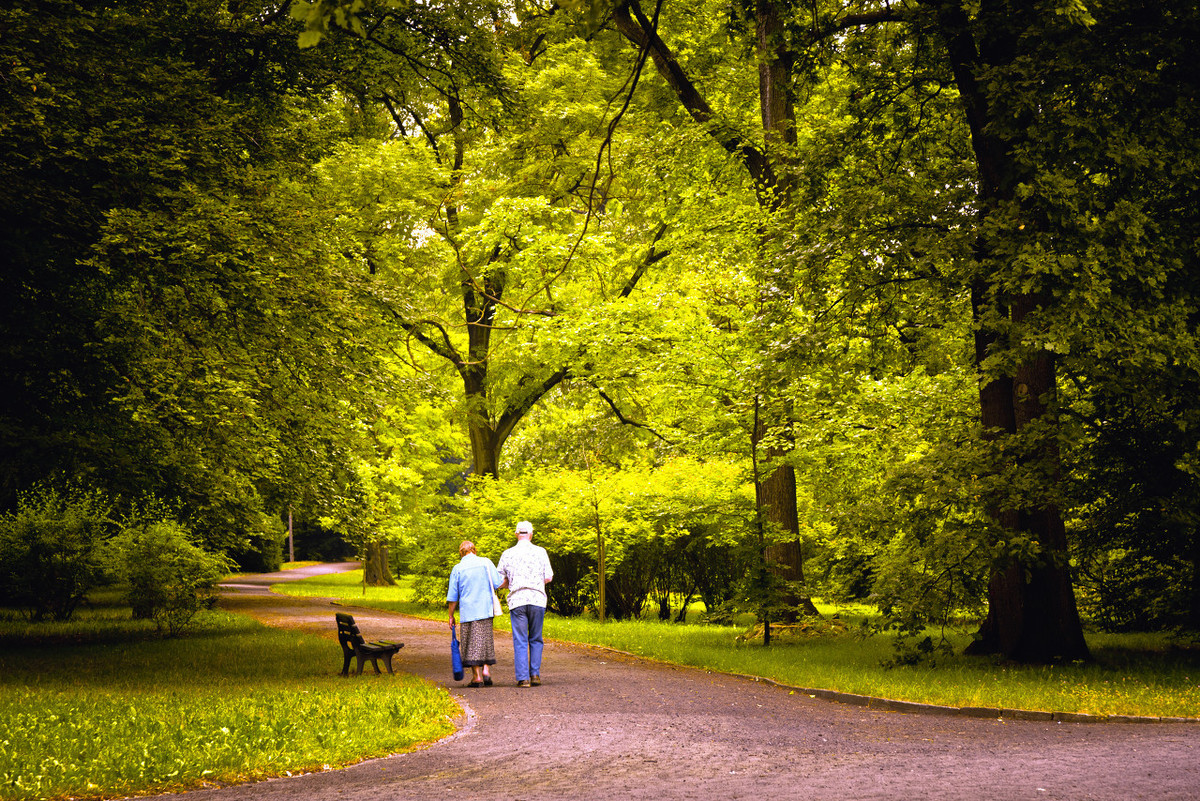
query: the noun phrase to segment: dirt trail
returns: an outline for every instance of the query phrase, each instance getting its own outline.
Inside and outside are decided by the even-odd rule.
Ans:
[[[467,711],[459,734],[424,750],[325,773],[189,793],[192,801],[371,799],[805,799],[809,801],[864,799],[1113,799],[1200,799],[1200,726],[1174,723],[1071,723],[1015,721],[877,711],[812,698],[767,683],[657,664],[582,646],[547,643],[540,688],[518,689],[513,685],[511,641],[503,634],[497,637],[496,687],[464,689],[450,677],[446,624],[357,608],[354,615],[369,637],[405,641],[397,666],[448,686]],[[279,578],[262,577],[225,596],[221,605],[268,622],[333,635],[333,608],[328,602],[283,598],[254,589]],[[330,670],[341,669],[336,646],[331,646]]]

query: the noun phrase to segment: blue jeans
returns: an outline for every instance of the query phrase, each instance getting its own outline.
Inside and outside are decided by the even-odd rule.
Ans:
[[[510,617],[514,649],[514,666],[516,681],[529,681],[532,675],[540,675],[540,670],[543,647],[543,638],[542,634],[545,608],[533,605],[523,605],[510,610]]]

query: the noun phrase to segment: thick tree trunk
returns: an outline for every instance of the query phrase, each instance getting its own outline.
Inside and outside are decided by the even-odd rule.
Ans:
[[[372,542],[367,544],[364,562],[364,583],[370,586],[390,586],[396,583],[391,573],[388,558],[388,552],[386,544],[379,542]]]
[[[1014,560],[994,566],[988,589],[988,614],[967,653],[996,654],[1021,662],[1046,663],[1090,658],[1075,600],[1069,568],[1065,528],[1057,507],[1044,503],[1027,510],[993,513],[1004,530],[1026,534],[1038,544],[1041,553],[1034,565]],[[1012,378],[1003,376],[987,383],[980,391],[981,421],[986,431],[1002,434],[1014,434],[1045,418],[1057,386],[1052,355],[1044,351],[1019,367]],[[1046,441],[1035,458],[1017,469],[1036,470],[1049,477],[1058,476],[1059,453],[1052,441]],[[1032,295],[1014,300],[1010,318],[1018,324],[1040,305],[1041,299]],[[986,334],[976,333],[976,363],[981,363],[991,343]]]
[[[494,431],[489,427],[478,422],[470,422],[468,427],[473,459],[473,471],[476,476],[497,478],[499,474],[499,461],[500,445],[497,441]]]
[[[1088,658],[1069,571],[1065,530],[1058,508],[1038,500],[1029,508],[1016,511],[991,510],[1002,528],[1013,535],[1026,534],[1037,544],[1041,554],[1034,565],[1015,561],[995,565],[989,583],[989,612],[969,652],[997,654],[1020,661],[1040,663]],[[1013,156],[1016,143],[995,135],[990,128],[995,115],[1005,113],[1005,106],[980,77],[1019,59],[1021,25],[1033,10],[988,3],[980,16],[989,22],[981,28],[972,24],[960,2],[943,0],[935,5],[949,60],[964,106],[979,175],[980,231],[990,213],[1013,202],[1016,187],[1024,177]],[[1012,374],[992,377],[980,388],[980,418],[987,437],[1011,436],[1045,420],[1057,388],[1053,355],[1045,351],[1028,357]],[[1007,297],[998,284],[996,258],[981,234],[975,254],[978,274],[971,288],[975,325],[975,366],[979,371],[993,348],[1010,346],[997,331],[1009,322],[1019,327],[1049,299],[1034,295]],[[1020,470],[1036,470],[1053,481],[1058,475],[1059,456],[1050,436],[1043,434],[1042,452],[1015,467]]]
[[[1020,514],[1018,527],[1038,540],[1043,549],[1042,557],[1035,566],[1013,561],[994,569],[989,582],[989,610],[975,641],[966,651],[973,654],[996,654],[1025,663],[1048,663],[1089,659],[1090,653],[1083,635],[1066,558],[1066,538],[1060,515],[1053,509],[1045,509],[1037,512]]]

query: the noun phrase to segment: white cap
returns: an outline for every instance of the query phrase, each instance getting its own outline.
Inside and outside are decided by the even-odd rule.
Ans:
[[[531,522],[527,521],[520,521],[516,527],[516,533],[520,534],[525,533],[532,535],[534,530]]]

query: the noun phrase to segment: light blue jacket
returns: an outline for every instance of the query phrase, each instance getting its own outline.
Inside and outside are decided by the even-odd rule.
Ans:
[[[494,588],[500,584],[502,580],[494,564],[488,559],[469,553],[451,570],[446,602],[458,602],[459,621],[466,622],[493,617],[492,593]]]

